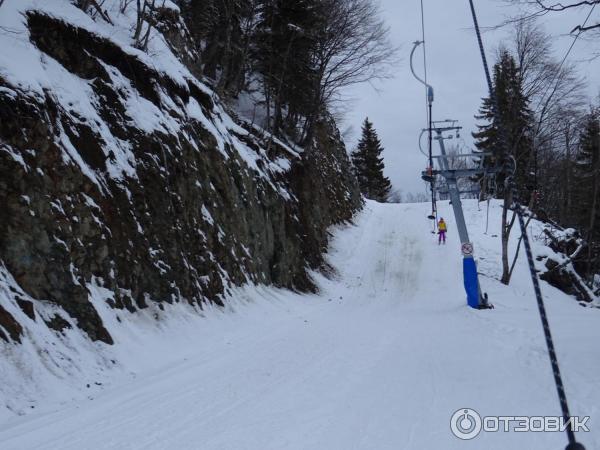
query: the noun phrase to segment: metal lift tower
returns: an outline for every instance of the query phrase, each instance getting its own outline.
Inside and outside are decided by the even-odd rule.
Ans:
[[[480,167],[472,169],[451,169],[444,142],[444,133],[453,131],[458,134],[461,128],[456,125],[456,121],[432,122],[432,104],[434,100],[433,88],[415,73],[413,65],[413,58],[416,48],[424,42],[416,41],[410,55],[410,68],[415,78],[426,86],[428,113],[428,127],[425,131],[429,132],[429,168],[421,174],[423,179],[431,183],[432,191],[432,204],[435,204],[434,184],[437,175],[443,176],[446,180],[457,227],[461,243],[461,248],[463,256],[463,265],[464,285],[467,296],[467,302],[470,307],[478,309],[483,309],[491,307],[488,303],[486,294],[482,294],[478,278],[476,262],[474,258],[474,247],[469,238],[460,197],[460,192],[457,182],[458,178],[470,177],[484,174],[483,161],[485,154],[480,153],[474,154],[453,155],[453,157],[480,157]],[[431,143],[433,132],[440,148],[440,155],[433,156]],[[433,159],[437,160],[438,169],[433,168]]]
[[[467,302],[470,307],[478,309],[490,308],[487,299],[487,294],[483,295],[479,283],[476,262],[474,256],[474,247],[469,237],[463,211],[458,183],[458,178],[466,178],[484,174],[483,162],[485,153],[475,153],[452,155],[453,158],[469,158],[473,157],[480,158],[479,167],[468,169],[454,169],[450,167],[444,141],[447,137],[443,137],[445,132],[454,132],[459,133],[462,127],[456,126],[456,121],[444,121],[440,122],[434,122],[431,131],[435,133],[434,139],[438,141],[441,154],[431,157],[437,161],[438,168],[424,171],[422,175],[424,179],[433,183],[438,174],[445,178],[459,236],[463,258],[463,267],[464,285],[467,296]]]

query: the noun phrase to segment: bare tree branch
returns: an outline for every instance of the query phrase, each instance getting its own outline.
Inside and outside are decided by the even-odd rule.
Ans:
[[[534,0],[537,5],[544,10],[557,12],[579,7],[584,6],[590,6],[600,4],[600,0],[585,0],[569,4],[564,5],[561,3],[557,3],[551,6],[546,6],[543,0]]]
[[[135,47],[143,51],[147,50],[149,39],[154,22],[152,18],[152,13],[154,12],[156,4],[156,0],[136,0],[136,25],[133,38]],[[144,25],[146,26],[144,31]],[[164,5],[164,0],[163,1],[163,7]]]
[[[88,8],[93,7],[96,12],[103,20],[112,25],[113,23],[110,17],[106,11],[102,9],[103,0],[99,4],[97,0],[78,0],[77,6],[85,12],[89,14]],[[0,0],[0,7],[1,5],[4,0]]]
[[[590,14],[595,7],[600,4],[600,0],[583,0],[567,3],[560,2],[551,4],[543,0],[504,0],[512,4],[525,5],[527,9],[533,9],[532,12],[509,19],[498,26],[501,27],[511,23],[529,21],[534,21],[539,17],[549,13],[559,13],[580,8],[589,8]],[[570,33],[583,33],[592,30],[600,29],[600,23],[588,26],[584,23],[573,28]]]
[[[579,32],[585,32],[591,30],[600,28],[600,23],[597,23],[597,24],[589,26],[583,26],[579,25],[574,28],[571,32],[571,34],[575,33],[576,31]]]
[[[326,0],[324,8],[327,26],[323,33],[318,38],[318,47],[315,56],[315,61],[320,81],[319,104],[328,104],[338,96],[340,89],[358,83],[379,79],[389,78],[392,74],[390,70],[395,61],[397,50],[389,41],[389,31],[380,18],[378,7],[372,2],[368,0]]]

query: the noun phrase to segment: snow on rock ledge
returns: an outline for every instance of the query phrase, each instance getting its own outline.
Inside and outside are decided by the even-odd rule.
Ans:
[[[301,290],[314,289],[307,270],[322,265],[330,225],[350,218],[361,202],[343,145],[333,123],[324,122],[319,127],[314,145],[301,152],[276,139],[266,152],[263,137],[252,128],[239,126],[213,92],[182,65],[188,55],[174,53],[163,34],[153,39],[150,56],[130,46],[127,21],[113,25],[96,22],[65,0],[47,2],[8,0],[3,4],[0,25],[12,31],[0,34],[0,186],[0,264],[0,346],[28,340],[41,329],[58,335],[70,327],[82,329],[92,340],[113,343],[111,331],[95,305],[101,302],[114,310],[138,311],[155,304],[182,302],[200,306],[208,301],[221,305],[229,288],[247,283],[262,283]],[[112,295],[95,296],[99,289]],[[168,14],[178,15],[173,7]]]

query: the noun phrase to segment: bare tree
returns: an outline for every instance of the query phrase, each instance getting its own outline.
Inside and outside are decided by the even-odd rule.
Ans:
[[[133,38],[135,47],[143,51],[147,51],[149,40],[154,23],[153,14],[156,8],[156,0],[136,0],[136,24]],[[163,0],[163,5],[164,7],[165,0]]]
[[[575,125],[574,121],[578,118],[577,110],[582,107],[582,92],[584,84],[573,66],[556,62],[552,56],[551,37],[546,33],[533,21],[516,21],[510,51],[517,61],[523,92],[528,101],[533,114],[532,135],[531,133],[533,151],[529,153],[528,161],[518,161],[518,164],[524,164],[533,175],[531,190],[532,195],[527,201],[531,210],[540,210],[537,203],[539,190],[549,191],[552,198],[544,197],[545,206],[552,202],[560,204],[562,184],[550,186],[546,183],[556,182],[556,176],[549,176],[548,171],[557,169],[555,161],[560,155],[571,151]],[[504,202],[502,222],[502,251],[503,271],[502,282],[509,283],[519,254],[521,239],[519,239],[516,252],[509,266],[508,239],[515,222],[515,214],[509,219],[509,210],[512,203],[510,192]],[[566,177],[569,177],[570,166],[567,165]]]
[[[119,12],[122,14],[124,14],[129,6],[133,1],[134,0],[120,0],[119,8]]]
[[[402,202],[405,203],[426,203],[431,201],[430,197],[427,193],[423,192],[419,192],[415,193],[411,192],[409,192],[403,197]]]
[[[392,74],[391,70],[397,54],[397,50],[390,42],[388,29],[381,18],[378,6],[370,0],[328,0],[325,10],[327,25],[319,43],[315,57],[317,69],[320,76],[320,97],[321,103],[326,104],[333,100],[342,88],[358,83],[367,82],[377,79],[389,78]]]
[[[250,49],[252,42],[252,36],[254,35],[258,21],[258,0],[248,0],[246,3],[246,9],[245,14],[242,14],[241,27],[242,43],[240,47],[241,51],[239,57],[239,64],[234,79],[236,79],[236,93],[247,87],[245,78],[244,73],[247,69],[248,61],[250,54]]]
[[[521,21],[514,24],[513,39],[511,45],[511,51],[514,55],[519,68],[524,93],[527,98],[538,97],[546,89],[547,84],[554,75],[548,62],[551,58],[551,47],[552,39],[537,23],[530,21]]]
[[[527,13],[520,17],[509,21],[515,20],[520,21],[534,19],[548,14],[557,13],[580,9],[588,9],[591,15],[591,9],[600,4],[600,0],[571,0],[562,2],[555,0],[507,0],[508,2],[525,6],[527,9]],[[578,25],[569,31],[572,33],[582,33],[594,30],[600,30],[600,23],[596,22],[588,25],[587,22]]]
[[[370,0],[323,0],[323,19],[324,27],[316,38],[316,45],[314,55],[314,64],[317,76],[317,84],[315,106],[320,109],[340,100],[341,90],[351,85],[391,77],[393,65],[396,61],[397,51],[389,39],[389,30],[383,22],[378,5]]]
[[[112,21],[109,16],[107,12],[103,8],[104,0],[77,0],[76,5],[85,12],[93,16],[98,15],[104,20],[108,23],[112,24]],[[1,6],[4,0],[0,0],[0,6]]]
[[[509,52],[514,55],[518,68],[523,93],[533,114],[531,132],[533,151],[529,155],[527,161],[517,161],[518,164],[522,164],[533,172],[535,176],[535,183],[537,188],[538,159],[541,152],[556,151],[561,151],[552,147],[560,141],[563,134],[562,125],[568,119],[567,115],[583,106],[583,91],[585,84],[574,66],[553,60],[552,51],[552,37],[543,31],[541,27],[532,21],[521,21],[514,24],[513,40],[509,44]],[[514,145],[519,145],[520,140],[525,136],[521,136]]]
[[[584,110],[582,105],[567,103],[558,107],[553,114],[553,119],[536,141],[537,162],[536,166],[538,177],[540,181],[537,187],[540,198],[535,210],[537,215],[544,219],[552,217],[565,226],[569,227],[577,225],[572,220],[571,213],[575,205],[573,188],[577,181],[573,172],[581,125],[583,118]]]
[[[477,164],[473,160],[473,158],[465,156],[458,142],[457,142],[448,146],[446,159],[449,169],[454,170],[471,169],[475,168]],[[461,178],[457,180],[457,185],[461,193],[468,198],[478,198],[479,182],[466,178]],[[440,180],[435,183],[445,187],[441,190],[447,191],[447,184],[444,178],[440,176]]]
[[[519,88],[520,92],[519,96],[524,99],[524,110],[520,113],[509,111],[517,121],[520,114],[524,114],[527,124],[511,137],[509,153],[515,155],[515,177],[518,181],[519,195],[523,196],[522,201],[532,209],[537,209],[535,202],[538,197],[537,193],[540,189],[539,164],[541,160],[552,165],[552,155],[560,154],[563,132],[561,126],[566,119],[564,114],[569,114],[581,102],[583,83],[572,66],[553,60],[551,44],[552,40],[534,21],[519,21],[514,24],[513,38],[506,47],[501,47],[499,56],[510,54],[514,60],[517,74],[513,76],[513,89]],[[512,262],[508,250],[509,238],[515,223],[516,215],[511,210],[513,202],[513,191],[505,188],[502,216],[502,283],[509,284],[520,246]],[[517,156],[517,150],[522,147],[529,149]],[[570,129],[569,136],[573,133]]]
[[[534,131],[534,136],[539,136],[550,123],[555,122],[557,111],[565,111],[564,104],[580,103],[582,99],[582,91],[584,84],[575,67],[571,65],[557,62],[552,55],[552,36],[547,33],[534,21],[520,21],[515,23],[513,37],[510,50],[514,55],[518,65],[523,89],[523,94],[529,99],[530,105],[536,116],[536,125]]]
[[[389,195],[388,194],[388,198],[387,202],[390,203],[403,203],[404,197],[403,193],[402,193],[401,189],[397,188],[393,188]]]

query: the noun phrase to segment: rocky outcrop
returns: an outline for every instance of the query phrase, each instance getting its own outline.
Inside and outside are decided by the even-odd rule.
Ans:
[[[545,255],[538,257],[538,261],[543,261],[545,270],[540,274],[540,278],[569,295],[574,296],[584,307],[595,301],[595,294],[588,288],[578,272],[583,272],[583,265],[579,257],[584,254],[587,247],[586,243],[574,229],[560,229],[547,225],[543,230],[548,246],[554,253],[553,255]]]
[[[322,121],[312,145],[301,150],[254,130],[250,125],[232,120],[220,102],[206,86],[189,74],[177,77],[153,67],[141,53],[124,47],[93,29],[34,9],[25,14],[31,43],[40,52],[41,64],[55,81],[59,76],[65,84],[33,89],[0,77],[0,260],[24,292],[34,301],[21,299],[20,308],[35,320],[36,301],[57,304],[94,340],[112,343],[112,338],[90,300],[89,284],[93,282],[115,293],[110,306],[135,311],[153,302],[223,303],[228,287],[248,283],[265,283],[298,290],[315,289],[307,270],[321,268],[330,225],[351,219],[361,200],[342,141],[332,121]],[[0,304],[0,339],[19,341],[21,326]],[[60,316],[44,323],[59,331],[68,326]]]
[[[9,342],[9,337],[14,341],[21,343],[20,339],[22,334],[22,326],[15,320],[14,316],[0,305],[0,339],[4,340],[5,342]]]

